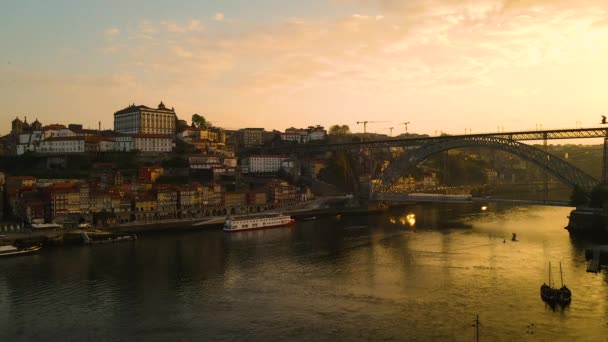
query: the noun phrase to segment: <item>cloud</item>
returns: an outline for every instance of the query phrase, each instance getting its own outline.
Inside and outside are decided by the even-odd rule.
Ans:
[[[593,25],[590,25],[594,28],[608,28],[608,17],[600,19],[599,20],[591,24]]]
[[[223,13],[219,12],[214,14],[213,19],[216,21],[224,21],[225,19],[225,17]]]
[[[514,68],[546,67],[551,66],[556,68],[575,59],[599,58],[602,50],[592,51],[602,41],[602,34],[593,27],[605,17],[606,12],[599,6],[578,7],[568,6],[566,1],[514,1],[482,0],[474,2],[457,0],[394,1],[388,0],[341,0],[350,3],[365,3],[375,9],[335,18],[288,18],[263,25],[252,26],[244,24],[230,30],[206,32],[198,20],[150,22],[142,22],[129,30],[131,41],[122,41],[124,50],[131,60],[127,68],[132,68],[142,75],[151,71],[163,74],[158,83],[166,82],[178,86],[189,84],[201,88],[216,87],[219,81],[223,87],[246,94],[274,94],[279,89],[292,93],[318,86],[357,90],[373,88],[379,91],[432,91],[477,85],[489,85],[495,82],[495,74]],[[223,14],[217,13],[213,18],[225,20]],[[116,45],[108,45],[107,50],[116,49]],[[580,51],[591,51],[582,56]]]
[[[34,87],[40,86],[61,87],[78,88],[82,87],[93,88],[120,87],[135,87],[137,83],[133,75],[129,73],[118,72],[114,73],[101,75],[97,74],[93,74],[75,73],[69,74],[54,72],[35,72],[18,68],[11,69],[0,69],[0,75],[4,78],[11,79],[21,86],[28,85]]]
[[[174,21],[165,21],[161,22],[162,27],[168,32],[173,33],[180,33],[197,32],[202,30],[203,26],[201,21],[192,19],[187,22],[183,24],[180,24]]]
[[[112,38],[118,36],[120,33],[120,29],[116,27],[111,27],[107,29],[106,29],[104,33],[105,37],[108,38]]]

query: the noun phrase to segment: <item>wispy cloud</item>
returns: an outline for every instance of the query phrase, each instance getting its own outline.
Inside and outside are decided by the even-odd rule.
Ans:
[[[226,32],[204,33],[200,21],[190,20],[185,22],[163,21],[157,31],[149,28],[159,26],[146,22],[140,23],[128,50],[140,68],[165,66],[168,72],[176,72],[175,79],[195,79],[199,82],[224,77],[242,90],[261,92],[277,87],[298,87],[316,82],[342,82],[351,87],[361,84],[377,83],[380,87],[425,88],[450,87],[489,82],[488,73],[499,68],[538,65],[547,61],[568,60],[574,51],[569,50],[581,46],[581,36],[588,35],[593,23],[603,19],[605,14],[601,8],[579,8],[564,7],[560,1],[502,1],[482,0],[473,4],[467,1],[421,1],[357,0],[366,3],[377,2],[384,12],[371,14],[359,13],[336,19],[314,19],[292,18],[259,27],[243,27],[238,35]],[[539,5],[551,12],[538,17]],[[159,52],[158,47],[167,45],[172,48],[167,52]],[[161,32],[180,33],[180,37],[164,36]],[[224,20],[223,13],[215,13],[214,20]],[[154,34],[154,42],[148,42],[146,36]],[[213,75],[191,73],[192,69]],[[239,75],[231,74],[236,67]]]
[[[281,106],[290,110],[322,111],[326,105],[336,112],[374,110],[378,102],[387,108],[405,106],[404,97],[420,105],[421,98],[460,96],[476,97],[480,91],[493,91],[492,96],[528,100],[540,97],[548,89],[567,92],[558,88],[557,77],[563,77],[564,89],[579,81],[599,89],[590,79],[608,71],[605,62],[608,58],[608,4],[602,1],[580,0],[581,7],[568,0],[411,0],[333,0],[344,13],[338,16],[278,18],[264,23],[227,18],[223,13],[207,13],[205,22],[195,18],[134,21],[114,24],[102,32],[99,51],[113,63],[116,75],[130,75],[126,79],[133,94],[165,94],[187,103],[199,103],[205,93],[205,106],[238,113],[257,110],[269,113]],[[91,85],[105,82],[111,87],[120,87],[114,81],[122,79],[77,77],[64,81]],[[586,69],[592,70],[589,75],[576,76]],[[470,101],[462,107],[478,105],[477,101]],[[232,23],[224,25],[212,21]]]
[[[120,33],[120,29],[116,27],[111,27],[107,29],[106,29],[104,33],[105,37],[108,38],[113,38],[119,35]]]
[[[201,21],[195,19],[191,19],[185,23],[181,24],[174,21],[165,21],[161,22],[162,27],[168,32],[173,33],[179,33],[198,32],[203,29],[203,25]]]

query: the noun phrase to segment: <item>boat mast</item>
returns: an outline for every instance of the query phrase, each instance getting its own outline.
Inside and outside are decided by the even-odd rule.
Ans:
[[[553,287],[551,280],[551,265],[549,260],[549,286],[552,287]]]
[[[561,284],[562,288],[564,286],[563,283],[563,278],[562,271],[561,260],[560,263],[560,274]]]

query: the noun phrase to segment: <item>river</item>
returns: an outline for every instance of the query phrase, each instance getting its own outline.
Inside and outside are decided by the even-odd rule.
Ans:
[[[294,227],[227,234],[220,231],[192,231],[142,235],[138,241],[89,247],[78,246],[43,249],[40,254],[0,260],[0,341],[41,340],[112,341],[217,340],[406,340],[419,341],[440,340],[475,341],[475,315],[480,317],[479,333],[481,341],[546,340],[604,340],[608,333],[608,276],[586,273],[585,249],[590,243],[571,240],[565,227],[570,209],[553,207],[490,207],[486,212],[473,205],[452,204],[402,207],[380,215],[323,218],[299,222]],[[550,260],[556,285],[560,286],[559,265],[561,260],[564,280],[573,293],[572,304],[568,308],[554,310],[540,300],[539,287],[547,278]],[[416,223],[412,228],[406,219],[406,214],[415,214]],[[511,232],[517,232],[518,242],[510,242]]]

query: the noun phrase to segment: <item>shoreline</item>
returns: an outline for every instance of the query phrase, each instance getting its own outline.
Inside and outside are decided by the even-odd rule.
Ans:
[[[79,244],[74,237],[82,232],[106,232],[114,235],[129,234],[142,234],[160,232],[173,232],[203,230],[221,230],[227,217],[221,216],[210,217],[194,219],[174,219],[162,221],[138,222],[134,222],[106,227],[93,227],[88,230],[79,229],[64,231],[61,229],[56,229],[44,231],[37,231],[32,229],[15,232],[5,233],[0,239],[5,240],[19,240],[31,243],[41,243],[53,245],[74,244]],[[380,208],[359,207],[345,208],[316,208],[281,210],[280,211],[291,216],[295,221],[312,217],[327,217],[339,215],[362,215],[379,213],[387,211],[391,208],[389,206]]]

